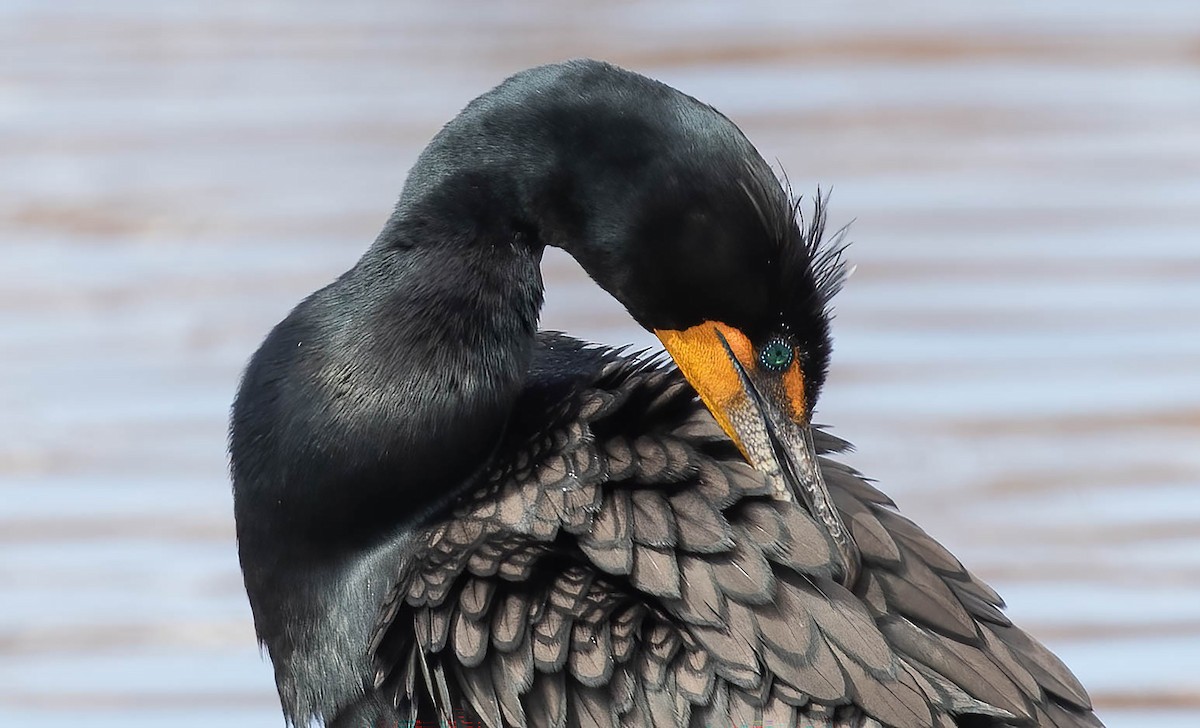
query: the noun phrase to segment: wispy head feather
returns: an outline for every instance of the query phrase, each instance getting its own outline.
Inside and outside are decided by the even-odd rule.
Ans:
[[[792,216],[799,233],[799,243],[786,244],[783,271],[786,288],[788,283],[799,283],[798,277],[810,278],[814,294],[827,315],[831,314],[832,299],[841,289],[848,275],[848,267],[844,258],[844,253],[850,243],[846,239],[849,228],[849,222],[840,228],[827,240],[826,235],[828,192],[823,193],[819,187],[813,199],[811,216],[805,217],[802,197],[793,197],[790,188],[785,188],[791,200]]]
[[[793,194],[787,178],[784,174],[782,180],[768,180],[753,175],[754,189],[744,186],[758,213],[766,232],[778,246],[773,267],[778,273],[769,283],[774,313],[773,320],[765,323],[768,328],[791,336],[804,355],[805,377],[808,402],[815,402],[825,378],[832,349],[830,322],[832,315],[832,301],[849,274],[844,256],[848,226],[844,226],[830,236],[826,236],[828,194],[818,189],[812,200],[811,211],[806,214],[803,198]]]

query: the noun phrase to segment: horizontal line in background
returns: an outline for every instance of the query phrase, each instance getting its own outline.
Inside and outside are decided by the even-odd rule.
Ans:
[[[1117,691],[1093,692],[1091,696],[1097,708],[1128,709],[1141,709],[1149,711],[1176,709],[1200,709],[1200,684],[1196,684],[1193,677],[1194,688],[1186,688],[1125,692]]]
[[[234,529],[231,519],[185,519],[173,514],[165,518],[162,513],[154,513],[144,517],[122,516],[100,516],[54,519],[0,519],[0,544],[31,546],[39,544],[85,543],[92,541],[112,542],[133,539],[147,539],[204,543],[233,543]]]
[[[252,627],[244,621],[192,620],[174,622],[123,624],[105,621],[87,625],[75,624],[48,626],[34,626],[0,631],[0,655],[55,655],[68,656],[127,654],[151,647],[210,652],[253,645],[255,639]],[[239,580],[237,597],[241,595],[241,585]]]
[[[214,711],[278,708],[278,702],[274,695],[262,692],[166,693],[91,693],[58,690],[52,693],[0,693],[0,706],[47,711],[80,710],[84,709],[98,713],[112,711],[135,713],[139,711],[182,710],[203,712]],[[1200,687],[1195,691],[1184,688],[1130,692],[1109,691],[1092,693],[1093,703],[1102,715],[1105,708],[1125,710],[1130,709],[1158,710],[1200,708]]]
[[[1075,415],[1038,414],[1027,418],[1010,416],[992,419],[957,418],[953,421],[932,427],[968,437],[977,437],[1007,435],[1020,435],[1054,437],[1076,436],[1121,431],[1131,432],[1164,429],[1169,430],[1200,431],[1200,410],[1186,408],[1175,410],[1144,411],[1134,412],[1098,412]]]
[[[225,711],[231,709],[278,708],[278,700],[273,694],[261,691],[196,693],[180,692],[149,692],[143,693],[129,692],[95,693],[60,690],[44,693],[33,693],[27,692],[9,693],[0,688],[0,704],[14,708],[56,711],[85,709],[97,712],[116,711],[134,713],[141,711],[175,710],[198,711]]]

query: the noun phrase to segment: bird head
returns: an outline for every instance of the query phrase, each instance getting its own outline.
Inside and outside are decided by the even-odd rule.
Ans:
[[[716,283],[734,291],[753,286],[759,290],[757,307],[749,311],[741,305],[722,309],[719,297],[706,300],[683,326],[660,325],[650,327],[715,419],[751,465],[767,475],[776,488],[775,497],[799,500],[828,531],[844,560],[843,580],[852,582],[858,569],[857,550],[831,499],[819,465],[812,432],[812,413],[826,376],[831,348],[829,303],[847,274],[841,255],[844,230],[824,242],[825,209],[819,192],[807,221],[800,216],[798,204],[764,211],[764,230],[745,230],[746,235],[766,235],[770,252]],[[704,300],[704,290],[693,295]]]
[[[559,146],[573,151],[557,158],[571,184],[554,186],[551,209],[575,211],[578,220],[543,227],[571,232],[556,243],[571,252],[598,283],[618,299],[641,325],[654,333],[727,435],[754,467],[770,477],[780,498],[800,500],[825,527],[845,558],[845,579],[852,580],[858,555],[824,484],[813,441],[811,418],[827,372],[831,350],[830,303],[847,274],[842,258],[844,230],[825,240],[825,200],[818,191],[808,215],[737,126],[720,112],[674,89],[629,72],[603,65],[585,69],[583,91],[560,92],[556,123]]]
[[[405,199],[470,200],[470,214],[444,215],[473,226],[465,239],[509,240],[515,236],[564,249],[645,328],[655,333],[713,416],[750,463],[774,479],[781,497],[801,499],[837,540],[849,542],[822,480],[810,431],[812,413],[826,375],[830,353],[829,303],[844,277],[840,239],[824,242],[824,200],[818,195],[806,220],[782,182],[738,127],[716,109],[657,81],[597,61],[575,61],[523,71],[475,101],[432,142],[411,176]]]

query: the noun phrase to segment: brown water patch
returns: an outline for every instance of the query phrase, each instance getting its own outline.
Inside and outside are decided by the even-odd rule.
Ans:
[[[967,31],[952,35],[930,34],[911,29],[898,33],[830,33],[825,37],[808,34],[800,43],[794,38],[761,39],[753,43],[741,43],[717,36],[710,36],[711,44],[649,50],[629,55],[641,64],[653,66],[710,64],[717,65],[752,63],[770,65],[837,61],[861,63],[911,62],[916,63],[955,63],[1015,60],[1051,65],[1063,63],[1104,65],[1163,64],[1186,62],[1195,55],[1197,45],[1181,40],[1179,35],[1077,33],[1073,34],[997,34],[975,31]]]
[[[1014,467],[1012,472],[996,478],[980,478],[972,489],[972,495],[1022,499],[1031,494],[1079,490],[1085,487],[1089,492],[1101,489],[1119,488],[1142,484],[1169,485],[1200,485],[1200,473],[1173,463],[1094,467],[1076,465],[1054,470],[1020,471]]]
[[[1116,639],[1156,639],[1163,638],[1200,636],[1200,620],[1185,620],[1183,621],[1166,621],[1157,623],[1126,621],[1098,624],[1056,622],[1052,624],[1043,623],[1026,625],[1029,631],[1036,634],[1039,640],[1050,641],[1057,643],[1078,642],[1091,642]]]
[[[1147,260],[1125,257],[1114,259],[1081,259],[1077,257],[1055,257],[1052,250],[1034,257],[1022,258],[980,258],[940,259],[935,256],[921,256],[915,259],[896,258],[882,261],[868,259],[856,265],[853,279],[854,283],[900,282],[910,284],[951,280],[981,279],[991,281],[1008,278],[1018,281],[1054,282],[1067,279],[1071,282],[1106,283],[1125,285],[1140,281],[1153,282],[1200,282],[1200,259]]]
[[[1124,431],[1161,429],[1168,430],[1200,431],[1200,410],[1190,409],[1178,410],[1157,409],[1150,411],[1118,412],[1099,412],[1075,415],[1060,415],[1040,414],[1035,417],[1008,416],[1002,419],[959,419],[936,426],[938,430],[948,431],[965,436],[1026,435],[1082,436]]]
[[[1177,709],[1200,709],[1200,691],[1189,690],[1152,689],[1133,691],[1114,691],[1092,692],[1091,697],[1098,710],[1109,709],[1159,711]]]

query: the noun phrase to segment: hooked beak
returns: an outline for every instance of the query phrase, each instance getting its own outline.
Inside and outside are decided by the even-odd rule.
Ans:
[[[760,364],[749,339],[739,329],[711,320],[684,330],[656,330],[657,336],[720,425],[749,463],[773,484],[777,499],[801,502],[831,538],[843,560],[843,584],[852,585],[860,569],[860,555],[831,498],[817,459],[798,355],[783,372],[769,371]]]

